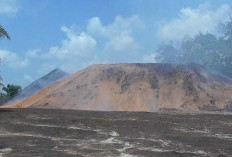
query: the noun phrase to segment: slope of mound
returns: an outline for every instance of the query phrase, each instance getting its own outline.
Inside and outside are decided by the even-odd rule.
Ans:
[[[208,74],[201,66],[194,64],[183,65],[179,64],[117,64],[113,65],[94,65],[51,85],[33,96],[23,101],[13,104],[7,107],[15,107],[24,108],[28,107],[51,108],[76,109],[81,110],[123,111],[155,111],[159,109],[172,109],[195,110],[210,110],[227,109],[231,107],[232,97],[232,89],[231,82],[222,76]]]
[[[65,72],[58,69],[55,69],[53,70],[44,76],[33,82],[23,89],[11,102],[15,102],[13,101],[24,99],[29,97],[38,92],[46,87],[59,80],[69,75]]]

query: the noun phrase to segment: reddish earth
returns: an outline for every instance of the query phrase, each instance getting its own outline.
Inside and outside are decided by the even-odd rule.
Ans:
[[[232,82],[223,76],[209,73],[201,66],[194,64],[183,65],[181,64],[117,64],[113,65],[93,65],[62,80],[46,88],[32,96],[22,101],[6,106],[8,108],[26,108],[30,107],[43,108],[56,108],[82,110],[118,111],[156,111],[162,109],[179,109],[188,111],[211,110],[217,110],[232,109]]]

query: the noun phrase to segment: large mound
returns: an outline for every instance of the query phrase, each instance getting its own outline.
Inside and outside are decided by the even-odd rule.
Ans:
[[[207,73],[202,66],[194,64],[183,65],[177,64],[117,64],[115,65],[94,65],[64,79],[59,82],[55,83],[29,98],[23,101],[13,104],[7,107],[15,107],[24,108],[29,107],[52,108],[87,110],[120,111],[155,111],[159,109],[172,109],[195,110],[207,110],[230,109],[232,105],[232,82],[223,76]]]

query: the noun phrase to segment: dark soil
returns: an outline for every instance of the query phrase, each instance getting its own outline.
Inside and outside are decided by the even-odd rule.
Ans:
[[[30,156],[57,157],[99,156],[115,157],[113,156],[130,157],[138,156],[159,157],[196,157],[201,156],[212,157],[230,157],[232,153],[232,115],[220,114],[184,114],[161,112],[163,113],[146,113],[124,112],[102,112],[82,111],[60,110],[26,109],[22,110],[0,110],[0,156],[15,157],[32,157]]]

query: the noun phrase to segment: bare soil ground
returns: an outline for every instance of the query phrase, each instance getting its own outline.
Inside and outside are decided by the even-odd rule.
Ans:
[[[230,157],[232,153],[232,114],[185,114],[165,112],[159,113],[116,112],[104,112],[82,111],[60,110],[32,109],[0,109],[0,156],[13,157],[29,157],[33,156],[54,157],[64,157],[93,156],[97,157],[103,156],[112,157],[116,156],[127,157],[141,156],[160,157],[184,157],[207,156]]]

